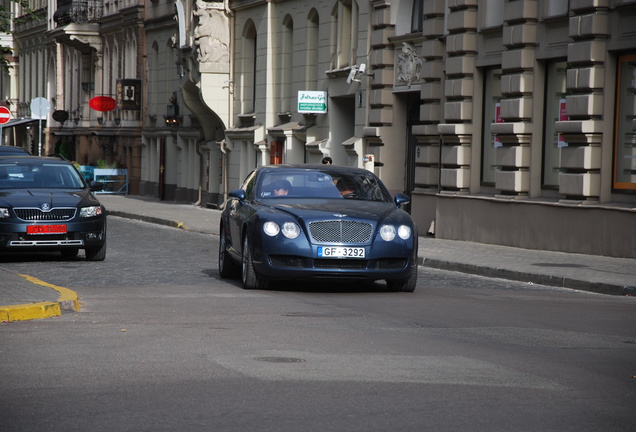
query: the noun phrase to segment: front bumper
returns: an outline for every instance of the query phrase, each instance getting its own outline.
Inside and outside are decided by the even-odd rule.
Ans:
[[[106,235],[104,218],[90,220],[75,222],[64,222],[63,225],[66,225],[66,232],[58,234],[27,234],[27,227],[31,225],[47,225],[47,223],[5,222],[0,222],[0,251],[13,250],[37,250],[72,248],[100,247],[105,241]]]
[[[278,236],[274,238],[262,236],[254,247],[252,254],[254,269],[258,274],[270,279],[348,279],[371,281],[383,279],[406,279],[410,277],[417,265],[417,238],[412,238],[406,241],[399,241],[387,242],[377,239],[370,244],[345,246],[365,247],[365,258],[360,259],[346,258],[318,258],[318,246],[342,246],[342,244],[311,244],[304,237],[291,240]]]

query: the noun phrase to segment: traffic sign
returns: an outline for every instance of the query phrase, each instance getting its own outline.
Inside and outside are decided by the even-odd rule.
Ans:
[[[42,97],[35,97],[31,102],[30,107],[33,119],[46,119],[47,116],[50,110],[50,104],[48,100]]]
[[[0,106],[0,124],[4,124],[8,122],[11,118],[11,113],[9,109],[3,106]]]

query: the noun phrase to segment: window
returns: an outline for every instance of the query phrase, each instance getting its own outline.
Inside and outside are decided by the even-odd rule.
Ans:
[[[243,113],[255,112],[256,87],[257,50],[257,35],[254,23],[250,20],[247,24],[243,34],[243,55],[241,60],[242,66],[239,87],[242,93],[242,101],[243,105],[241,111]]]
[[[613,185],[615,189],[636,190],[636,66],[636,54],[622,56],[619,58],[617,96],[615,143],[614,181]]]
[[[308,90],[315,90],[317,81],[319,32],[319,16],[316,10],[312,9],[308,14],[307,25],[307,31],[306,62],[305,60],[306,67],[305,88]]]
[[[411,33],[418,33],[423,31],[423,23],[424,19],[423,10],[423,6],[424,0],[413,0],[412,12],[411,17]]]
[[[568,13],[569,7],[569,0],[551,0],[546,2],[545,8],[546,17],[551,17],[564,15]]]
[[[341,0],[335,5],[332,15],[334,25],[332,27],[332,46],[336,49],[332,54],[332,69],[341,69],[356,64],[358,36],[358,7],[356,2],[352,0]]]
[[[504,0],[486,0],[486,8],[485,27],[495,27],[503,25],[503,20]]]
[[[502,70],[498,68],[496,69],[486,69],[484,77],[484,100],[482,146],[482,183],[487,184],[494,185],[496,178],[496,149],[502,145],[492,132],[489,126],[493,123],[498,123],[502,121],[500,115],[501,85],[501,80]]]
[[[280,112],[291,112],[292,84],[292,70],[293,66],[292,62],[293,42],[293,22],[291,17],[288,14],[283,20],[282,33],[280,67]]]
[[[545,114],[545,131],[543,143],[543,177],[542,182],[544,187],[551,188],[558,188],[560,167],[560,158],[561,148],[568,145],[555,131],[556,122],[568,120],[565,111],[565,107],[567,63],[562,61],[548,63],[546,70],[546,83]]]

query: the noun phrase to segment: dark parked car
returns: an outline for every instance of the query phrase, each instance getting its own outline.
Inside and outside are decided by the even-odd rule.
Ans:
[[[368,281],[385,280],[390,291],[414,291],[417,279],[417,230],[411,216],[399,206],[409,202],[408,195],[396,194],[394,199],[379,178],[367,170],[331,165],[272,165],[258,168],[249,174],[240,189],[231,191],[222,213],[220,229],[219,272],[222,277],[241,276],[244,289],[267,288],[271,281],[288,279],[347,281]]]
[[[30,153],[22,147],[5,145],[0,145],[0,156],[15,156],[30,155]]]
[[[78,254],[79,249],[84,249],[87,261],[103,261],[106,255],[106,218],[105,209],[91,192],[102,189],[103,185],[97,182],[88,185],[72,164],[62,159],[31,156],[0,156],[0,252],[14,251],[59,250],[63,256],[72,257]]]

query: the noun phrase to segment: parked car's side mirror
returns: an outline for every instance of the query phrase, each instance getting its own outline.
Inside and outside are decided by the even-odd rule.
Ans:
[[[395,196],[394,200],[397,207],[398,207],[404,204],[408,204],[410,202],[410,198],[408,195],[400,193],[397,193]]]
[[[90,191],[94,192],[101,191],[104,189],[104,184],[101,182],[95,181],[91,181],[89,187]]]
[[[235,198],[239,199],[240,201],[244,201],[245,199],[245,191],[241,189],[237,189],[229,192],[229,196]]]

